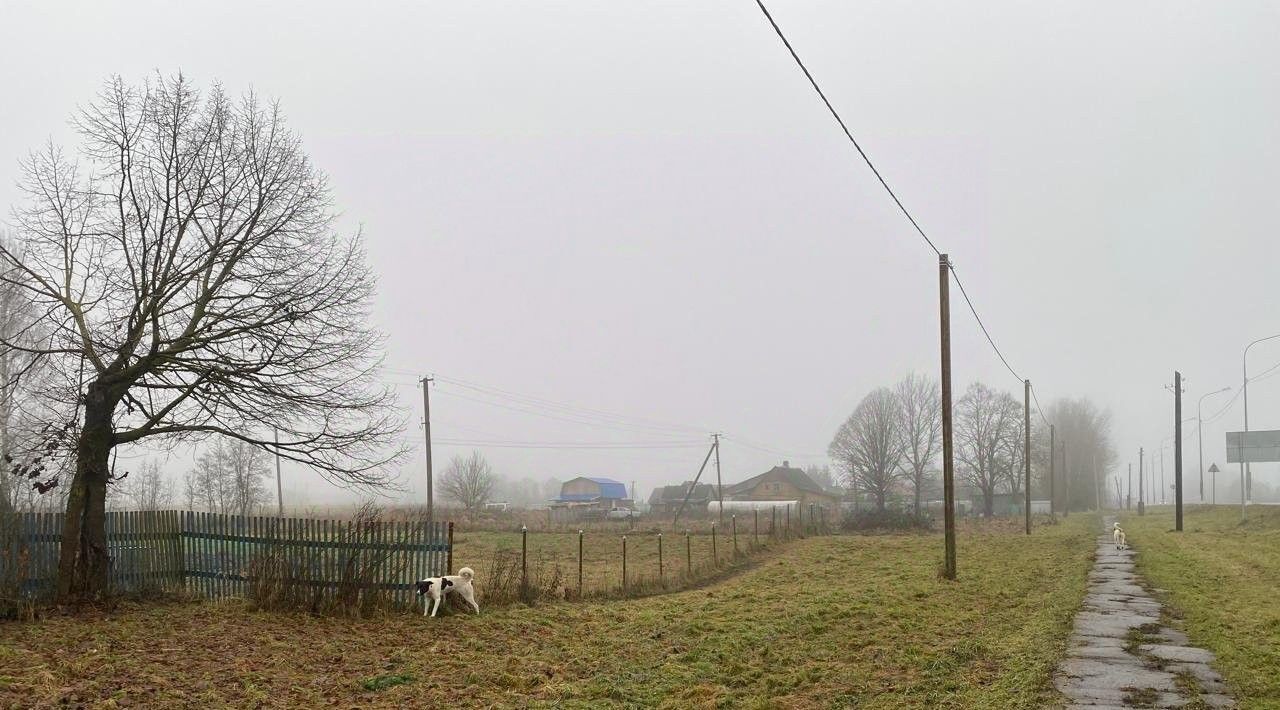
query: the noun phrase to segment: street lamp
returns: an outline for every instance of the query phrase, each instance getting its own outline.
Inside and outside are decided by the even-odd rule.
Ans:
[[[1199,490],[1201,503],[1203,503],[1203,492],[1204,474],[1203,457],[1202,434],[1202,403],[1206,397],[1230,391],[1232,387],[1228,386],[1219,390],[1202,395],[1199,399],[1197,405],[1198,448],[1199,450]]]
[[[1248,399],[1247,388],[1248,384],[1247,367],[1247,355],[1249,350],[1253,345],[1280,337],[1280,333],[1252,341],[1245,348],[1242,357],[1244,416],[1244,431],[1246,435],[1249,431],[1248,416]],[[1243,478],[1245,477],[1243,494],[1251,503],[1251,467],[1242,460],[1240,464]]]
[[[1212,497],[1212,505],[1216,505],[1216,475],[1219,470],[1216,463],[1211,464],[1209,471],[1212,475],[1212,484],[1213,488]]]

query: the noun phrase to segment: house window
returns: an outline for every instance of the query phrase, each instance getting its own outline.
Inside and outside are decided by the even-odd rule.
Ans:
[[[780,483],[769,483],[768,486],[768,490],[772,492],[780,492],[781,488]]]

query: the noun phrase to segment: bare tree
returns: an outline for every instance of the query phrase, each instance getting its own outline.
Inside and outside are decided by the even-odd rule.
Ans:
[[[828,449],[829,455],[843,468],[850,486],[859,488],[875,498],[878,512],[885,510],[888,496],[902,474],[903,446],[899,426],[902,418],[898,401],[891,389],[882,387],[868,394],[836,433]]]
[[[173,482],[164,477],[159,461],[155,459],[144,459],[136,469],[127,472],[116,484],[118,497],[130,508],[136,510],[162,510],[171,504],[174,491]]]
[[[57,452],[74,462],[62,538],[58,590],[62,599],[98,598],[106,588],[105,501],[112,447],[156,436],[188,441],[218,434],[278,453],[341,483],[375,485],[390,481],[387,464],[404,451],[395,442],[403,422],[390,391],[375,380],[383,338],[368,325],[374,280],[366,266],[359,236],[339,236],[325,177],[312,165],[275,104],[264,105],[252,93],[236,101],[217,86],[202,94],[181,75],[131,87],[116,77],[73,121],[82,142],[78,161],[51,144],[23,163],[27,205],[14,213],[20,251],[0,245],[0,279],[23,289],[46,336],[34,347],[11,337],[2,344],[32,354],[32,364],[20,376],[40,370],[56,374],[42,394],[54,408],[45,424],[66,432]],[[280,429],[280,442],[260,434],[264,420]]]
[[[446,496],[462,505],[466,510],[471,511],[481,508],[490,499],[496,480],[489,464],[478,451],[473,451],[469,457],[454,456],[441,476],[440,485]]]
[[[912,372],[895,386],[895,394],[900,406],[901,421],[898,428],[902,443],[904,466],[913,488],[913,511],[918,514],[921,508],[921,493],[927,481],[929,469],[940,450],[941,418],[940,392],[936,381]]]
[[[196,467],[187,474],[187,499],[197,507],[223,514],[248,515],[271,500],[265,479],[270,473],[268,457],[264,451],[240,440],[228,440],[220,437],[199,456]]]
[[[956,457],[960,460],[962,477],[971,485],[979,489],[983,496],[985,517],[994,515],[994,497],[1000,486],[1007,483],[1011,466],[1009,459],[1010,441],[1021,432],[1021,408],[1011,395],[997,391],[981,383],[974,382],[955,406],[956,426]]]
[[[1117,458],[1111,434],[1111,413],[1087,398],[1065,398],[1053,401],[1045,407],[1045,417],[1055,425],[1056,452],[1055,475],[1057,479],[1055,490],[1059,506],[1069,497],[1070,510],[1092,509],[1101,495],[1094,488],[1105,486],[1105,477],[1115,469]],[[1037,435],[1033,461],[1040,471],[1042,491],[1048,495],[1048,474],[1049,434],[1047,425],[1032,430]],[[1062,458],[1064,446],[1068,451],[1065,472]]]
[[[833,474],[829,465],[825,465],[819,466],[815,464],[806,467],[805,472],[812,480],[820,485],[825,490],[831,490],[837,488],[837,482]]]

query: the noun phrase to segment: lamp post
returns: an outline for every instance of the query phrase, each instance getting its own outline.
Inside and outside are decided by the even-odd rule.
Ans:
[[[1219,390],[1202,395],[1199,399],[1197,405],[1198,452],[1199,458],[1199,495],[1201,503],[1203,503],[1203,492],[1204,474],[1203,457],[1202,434],[1202,404],[1205,398],[1213,395],[1227,392],[1231,390],[1230,385]]]
[[[1248,415],[1248,394],[1247,355],[1249,350],[1253,345],[1280,337],[1279,333],[1252,341],[1245,348],[1242,355],[1244,426],[1245,435],[1249,432]],[[1240,464],[1244,480],[1244,489],[1242,493],[1246,499],[1251,501],[1251,467],[1242,460]]]
[[[1211,496],[1212,505],[1216,505],[1216,475],[1219,470],[1214,462],[1210,467],[1209,471],[1212,475],[1212,498]]]

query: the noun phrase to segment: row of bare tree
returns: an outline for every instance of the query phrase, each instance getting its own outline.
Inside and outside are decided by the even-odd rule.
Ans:
[[[920,511],[923,496],[937,476],[937,461],[941,448],[941,412],[939,386],[934,380],[912,373],[892,387],[881,387],[867,394],[837,431],[828,449],[845,486],[869,497],[880,511],[905,487],[911,490],[914,511]],[[981,495],[984,515],[992,516],[997,493],[1022,493],[1025,473],[1024,404],[1011,394],[975,381],[954,404],[955,455],[958,478]],[[1055,422],[1058,460],[1054,468],[1059,501],[1074,508],[1095,507],[1108,469],[1114,464],[1115,454],[1110,441],[1110,416],[1087,399],[1054,401],[1043,417],[1033,420],[1032,437],[1033,492],[1046,498],[1049,493],[1049,421]]]

